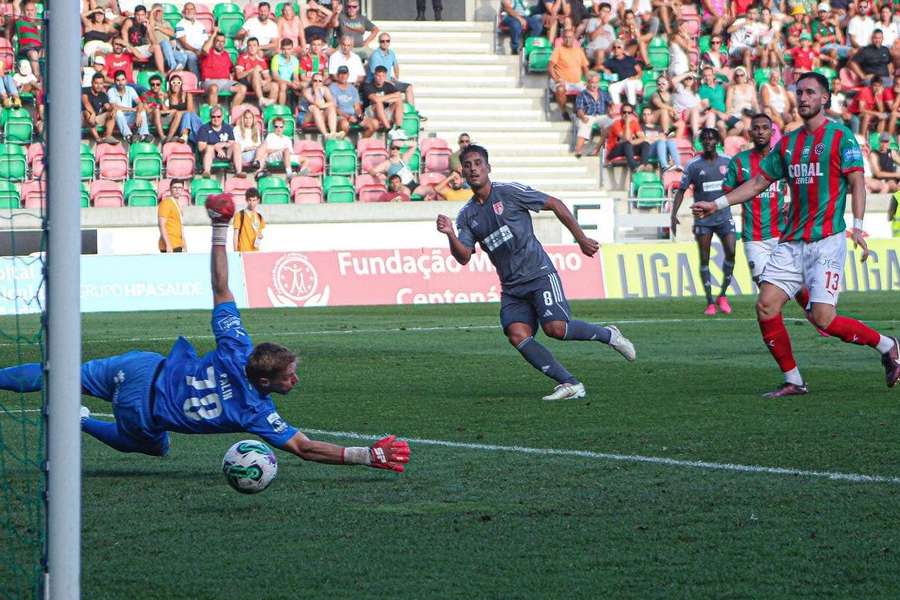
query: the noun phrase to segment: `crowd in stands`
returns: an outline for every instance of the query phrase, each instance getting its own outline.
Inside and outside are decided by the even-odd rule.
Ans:
[[[445,141],[429,137],[417,144],[424,116],[415,109],[414,85],[400,80],[400,65],[389,35],[361,13],[359,0],[304,0],[300,2],[197,2],[144,4],[142,0],[81,0],[82,44],[82,206],[155,205],[175,188],[178,203],[200,202],[209,194],[224,190],[240,196],[257,187],[263,203],[381,201],[390,199],[443,200],[454,182],[448,162],[452,151]],[[45,74],[43,5],[32,0],[0,1],[5,37],[1,37],[0,124],[5,134],[0,168],[0,205],[32,207],[45,203],[43,165],[43,86]]]
[[[892,192],[900,188],[900,158],[896,136],[900,119],[900,77],[893,77],[900,64],[900,4],[886,0],[702,0],[698,1],[640,0],[501,0],[499,30],[509,34],[512,53],[522,53],[528,72],[547,72],[549,89],[563,120],[575,120],[575,156],[581,156],[589,140],[599,139],[592,153],[601,155],[607,165],[622,164],[634,172],[679,170],[699,148],[697,137],[702,127],[716,127],[724,141],[721,151],[730,155],[749,147],[749,116],[761,111],[770,116],[777,131],[773,139],[802,125],[793,89],[798,73],[814,70],[826,76],[833,87],[829,117],[848,126],[867,150],[867,184],[871,192]]]

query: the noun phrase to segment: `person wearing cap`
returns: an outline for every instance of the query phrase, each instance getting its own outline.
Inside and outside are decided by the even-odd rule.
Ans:
[[[881,78],[885,86],[891,85],[894,69],[893,61],[889,49],[883,46],[883,32],[879,29],[875,29],[871,36],[871,43],[859,49],[848,62],[847,65],[860,79]]]
[[[821,60],[829,62],[835,69],[838,63],[838,59],[845,59],[849,54],[851,47],[845,43],[844,31],[838,13],[831,10],[831,6],[825,2],[821,2],[817,8],[817,18],[812,22],[811,29],[814,41],[821,49]]]
[[[349,134],[351,126],[360,124],[363,128],[362,136],[366,138],[372,136],[379,126],[374,119],[365,119],[361,100],[357,87],[349,83],[349,68],[345,65],[341,65],[337,71],[336,77],[328,87],[335,101],[338,120],[337,128],[346,135]]]
[[[870,44],[872,40],[872,35],[876,27],[876,23],[870,13],[871,6],[869,0],[860,0],[857,6],[857,13],[847,21],[846,29],[848,40],[853,48],[862,48]]]
[[[895,148],[890,147],[893,141],[891,135],[887,133],[881,133],[878,139],[879,143],[877,148],[872,148],[868,158],[873,178],[883,181],[883,193],[893,193],[900,190],[900,155]]]
[[[812,48],[812,36],[808,33],[803,33],[800,37],[800,46],[791,48],[789,52],[793,61],[793,67],[796,72],[804,72],[813,70],[819,66],[818,52]]]

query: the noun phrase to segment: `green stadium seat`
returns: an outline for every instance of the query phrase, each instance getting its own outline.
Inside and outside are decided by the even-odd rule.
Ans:
[[[325,149],[325,153],[328,175],[334,175],[351,176],[356,173],[357,165],[357,156],[356,151],[350,140],[333,138],[326,141]]]
[[[129,150],[129,162],[132,172],[132,177],[136,179],[160,179],[162,175],[162,157],[158,148],[152,143],[142,143],[131,143]]]
[[[526,63],[526,71],[530,73],[544,73],[548,71],[549,65],[549,60],[553,50],[552,45],[548,39],[544,37],[530,37],[525,40],[524,45],[524,56]]]
[[[196,177],[192,180],[191,187],[191,194],[194,205],[203,205],[207,196],[213,194],[217,194],[222,193],[223,189],[217,180],[212,178]]]
[[[8,181],[0,180],[0,208],[5,209],[14,209],[20,207],[20,195],[19,190],[15,183]]]
[[[80,204],[81,208],[88,208],[90,205],[90,195],[88,187],[86,183],[82,181],[80,188]]]
[[[124,188],[124,198],[127,206],[146,207],[157,206],[157,193],[150,181],[139,179],[131,179],[125,181]]]
[[[24,144],[29,144],[32,142],[33,126],[31,115],[26,109],[20,108],[8,108],[0,112],[0,124],[2,126],[5,143]]]
[[[409,138],[417,139],[421,124],[421,120],[415,107],[407,102],[404,102],[404,112],[402,128]]]
[[[219,17],[217,21],[220,30],[228,39],[233,38],[242,27],[244,23],[244,16],[242,12],[236,13],[226,13]],[[217,5],[216,8],[217,8],[222,5]]]
[[[351,181],[348,177],[342,176],[323,176],[323,192],[327,203],[351,203],[355,201],[356,193]]]
[[[167,81],[166,76],[158,71],[152,70],[144,70],[136,72],[136,84],[144,87],[150,90],[150,78],[155,75],[161,76],[162,84],[162,90],[167,92]]]
[[[285,4],[289,4],[286,2],[280,2],[275,5],[274,14],[279,19],[282,15],[283,8]],[[295,14],[299,15],[301,14],[300,10],[300,6],[298,2],[294,2],[290,4],[292,4]]]
[[[291,200],[290,190],[285,180],[280,177],[274,176],[262,177],[257,182],[257,186],[263,204],[290,204]]]
[[[181,12],[177,5],[169,3],[162,4],[163,12],[163,19],[169,23],[174,30],[178,23],[182,18]]]
[[[814,69],[815,72],[820,74],[824,76],[831,82],[838,77],[838,72],[834,69],[830,67],[825,66],[821,66]]]
[[[17,144],[0,144],[0,179],[5,180],[22,181],[26,178],[27,164],[27,155],[25,147]]]
[[[648,59],[653,70],[658,71],[662,71],[668,69],[670,56],[668,45],[664,38],[660,37],[654,37],[651,41],[648,47]]]
[[[660,182],[649,182],[640,184],[637,188],[635,204],[636,208],[659,208],[667,201],[663,184]]]
[[[263,111],[263,120],[266,124],[267,133],[273,131],[272,121],[275,117],[279,116],[283,118],[285,122],[284,136],[292,137],[295,129],[295,121],[291,107],[286,105],[273,104],[266,107]]]
[[[80,149],[81,181],[94,179],[95,163],[93,150],[89,144],[82,142]]]
[[[202,104],[198,110],[198,115],[200,119],[203,123],[210,123],[210,115],[212,108],[212,106],[208,104]],[[223,119],[223,123],[230,123],[230,116],[229,111],[222,107]]]
[[[698,51],[701,55],[706,52],[708,52],[711,46],[711,35],[701,35],[698,40]]]
[[[767,68],[756,68],[753,73],[754,84],[758,87],[762,86],[763,84],[767,82],[771,71],[771,69]]]
[[[657,173],[652,171],[637,171],[633,173],[631,184],[632,193],[635,197],[637,195],[637,191],[642,185],[649,184],[657,184],[662,185],[662,181]]]

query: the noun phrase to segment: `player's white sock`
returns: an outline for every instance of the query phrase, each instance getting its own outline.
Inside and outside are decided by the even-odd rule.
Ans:
[[[785,378],[785,382],[797,385],[802,385],[803,381],[798,368],[796,367],[784,373]]]
[[[881,354],[884,354],[891,350],[894,344],[894,339],[880,334],[880,340],[876,348]]]

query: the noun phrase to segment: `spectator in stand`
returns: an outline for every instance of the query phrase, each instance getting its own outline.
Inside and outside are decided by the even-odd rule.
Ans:
[[[463,202],[471,199],[473,195],[472,189],[468,187],[460,174],[455,171],[451,171],[444,179],[436,184],[433,189],[438,200],[453,201],[459,201]]]
[[[15,107],[20,109],[22,105],[17,85],[13,77],[6,72],[6,62],[0,59],[0,102],[3,108]],[[26,64],[29,64],[26,60]]]
[[[669,77],[665,75],[661,75],[656,80],[657,86],[656,90],[649,99],[649,107],[653,111],[654,117],[654,122],[658,123],[662,131],[667,134],[674,133],[683,136],[686,128],[686,124],[681,118],[680,112],[676,110],[673,104],[673,94],[671,81]]]
[[[678,0],[652,0],[651,4],[654,10],[654,13],[658,15],[664,31],[667,36],[671,35],[673,30],[672,23],[679,17],[681,10],[681,2]]]
[[[120,13],[123,18],[128,18],[133,16],[137,6],[141,5],[142,0],[117,0],[118,7]]]
[[[294,53],[292,40],[284,39],[280,41],[281,52],[272,57],[270,66],[272,83],[276,90],[276,96],[278,104],[287,105],[289,91],[292,95],[301,96],[304,86],[300,79],[300,61]]]
[[[117,38],[112,41],[113,49],[113,53],[105,56],[105,82],[108,84],[114,84],[114,74],[119,71],[125,72],[126,77],[126,81],[140,93],[146,90],[134,85],[133,64],[133,55],[125,52],[126,45],[123,40]]]
[[[322,4],[314,0],[309,0],[307,4],[306,13],[306,21],[307,25],[304,31],[305,36],[307,40],[311,40],[315,37],[325,40],[330,38],[332,29],[332,11]]]
[[[307,47],[307,43],[304,30],[304,19],[294,11],[294,5],[290,2],[285,2],[282,6],[282,15],[278,19],[277,23],[280,40],[290,39],[298,50],[303,50]]]
[[[314,122],[320,133],[327,138],[336,137],[342,138],[344,134],[337,129],[337,114],[334,99],[329,89],[324,83],[324,76],[316,73],[304,88],[302,97],[298,107],[297,122],[301,127],[306,123]]]
[[[325,43],[323,39],[318,37],[313,37],[310,41],[309,52],[303,54],[300,59],[300,80],[305,83],[309,81],[316,72],[325,75],[327,71],[328,57],[325,48]]]
[[[279,84],[274,81],[269,69],[269,64],[262,52],[256,39],[252,37],[247,39],[245,52],[239,55],[235,69],[235,78],[249,90],[253,90],[261,107],[265,107],[278,101],[281,90]],[[287,42],[291,42],[290,38],[286,38],[281,41],[282,46]],[[293,60],[297,62],[299,73],[299,61],[292,55]],[[271,61],[275,62],[275,56]]]
[[[880,133],[885,131],[889,125],[893,97],[891,90],[886,90],[880,79],[874,78],[865,85],[856,95],[850,105],[850,110],[860,118],[860,133],[866,137],[872,128]]]
[[[593,128],[599,125],[601,132],[612,124],[612,119],[608,116],[611,100],[608,93],[599,89],[600,77],[596,72],[588,72],[588,85],[576,98],[575,107],[577,130],[576,134],[575,155],[580,159],[585,142],[591,139]]]
[[[223,117],[224,113],[221,106],[214,105],[210,112],[210,122],[202,126],[197,134],[197,146],[202,158],[203,171],[202,176],[206,178],[210,178],[213,159],[232,161],[237,177],[247,177],[242,168],[241,149],[235,138],[233,129],[229,124],[225,123]]]
[[[674,78],[685,73],[691,70],[689,54],[692,50],[695,50],[695,44],[688,30],[688,21],[679,21],[677,30],[670,38],[669,43],[670,61],[669,59],[668,74]]]
[[[285,120],[281,117],[275,117],[272,122],[273,130],[268,133],[264,141],[256,152],[256,158],[260,165],[260,170],[256,176],[257,180],[267,175],[267,166],[272,162],[278,162],[282,164],[288,180],[293,177],[292,164],[292,158],[293,142],[292,138],[284,134],[285,126]],[[300,167],[298,174],[305,175],[308,171],[307,167],[308,159],[298,156]]]
[[[803,33],[800,37],[800,46],[789,49],[789,52],[792,58],[794,71],[798,73],[811,71],[819,66],[818,52],[811,47],[813,42],[811,34]]]
[[[594,1],[593,8],[593,15],[586,23],[585,31],[589,40],[586,49],[586,53],[595,70],[600,70],[610,48],[616,37],[616,31],[610,23],[612,16],[611,5],[607,2],[598,3]]]
[[[649,58],[647,50],[647,43],[654,37],[653,34],[642,34],[640,30],[640,24],[633,10],[626,10],[622,19],[618,39],[625,43],[626,55],[633,56],[645,64],[649,64]],[[672,43],[670,39],[670,48]]]
[[[831,10],[831,6],[825,2],[821,2],[817,8],[817,19],[812,22],[812,33],[814,42],[821,50],[820,58],[829,62],[836,69],[839,60],[846,59],[852,47],[845,44],[845,38],[839,15]]]
[[[580,93],[585,87],[581,78],[587,74],[589,65],[583,49],[575,44],[575,34],[574,29],[567,29],[564,34],[563,45],[555,48],[552,53],[549,62],[549,86],[554,95],[564,120],[571,120],[567,108],[567,93]]]
[[[543,15],[537,14],[528,16],[529,10],[525,0],[501,0],[500,13],[501,24],[509,30],[511,53],[515,55],[519,53],[524,33],[539,37],[543,31]]]
[[[639,121],[635,115],[633,106],[627,102],[622,104],[620,115],[609,128],[606,141],[606,158],[607,162],[619,157],[625,157],[630,171],[644,171],[652,169],[649,164],[650,144],[643,140]],[[635,158],[637,153],[639,160]]]
[[[708,28],[713,36],[720,36],[730,20],[729,13],[729,4],[727,0],[701,0],[702,9],[702,22],[704,26]]]
[[[181,50],[176,48],[177,44],[174,40],[175,36],[175,28],[164,18],[163,13],[162,4],[152,4],[149,14],[148,26],[153,32],[155,36],[166,65],[172,70],[176,71],[184,69],[187,62],[187,54]]]
[[[452,153],[449,160],[449,166],[451,171],[461,173],[461,164],[460,157],[462,152],[472,143],[468,133],[461,133],[458,139],[458,150]]]
[[[781,80],[781,70],[777,68],[771,68],[767,82],[762,85],[759,91],[763,112],[770,117],[774,124],[781,128],[790,120],[796,104],[793,94],[786,89]]]
[[[759,112],[757,93],[754,85],[749,79],[747,70],[740,65],[733,71],[733,82],[728,88],[726,98],[726,110],[728,117],[726,123],[729,135],[739,135],[744,131],[749,130],[749,116]]]
[[[879,28],[871,33],[871,43],[859,49],[847,64],[850,69],[861,79],[868,79],[873,77],[881,78],[885,86],[892,85],[892,79],[894,67],[889,50],[882,45],[883,33]]]
[[[235,35],[235,40],[244,40],[252,37],[256,38],[263,53],[267,57],[273,57],[278,51],[279,29],[274,17],[272,19],[270,3],[263,1],[258,4],[258,11],[257,15],[246,20],[241,28]]]
[[[869,160],[872,174],[876,179],[881,180],[884,184],[882,193],[892,193],[900,190],[900,156],[895,150],[891,148],[891,136],[887,133],[881,133],[879,137],[879,145],[877,149],[873,148],[869,154]]]
[[[42,37],[43,33],[43,26],[41,21],[37,19],[37,4],[31,0],[26,0],[22,6],[22,14],[15,19],[8,22],[6,38],[12,41],[14,34],[18,42],[17,58],[30,60],[33,74],[40,74],[39,60],[44,54]]]
[[[379,202],[403,202],[410,201],[410,195],[407,188],[403,185],[402,180],[399,174],[395,173],[388,178],[387,189],[378,199]]]
[[[162,51],[156,37],[154,28],[149,25],[147,10],[143,5],[136,5],[132,18],[127,18],[122,25],[121,36],[125,42],[128,50],[140,63],[144,63],[153,58],[156,70],[162,73],[166,72]]]
[[[115,112],[114,117],[117,126],[124,139],[131,143],[135,143],[139,141],[150,142],[152,138],[149,133],[147,118],[144,105],[142,104],[136,91],[127,85],[127,80],[124,71],[117,71],[114,76],[115,85],[108,90],[107,95],[112,108]],[[139,136],[132,133],[131,126],[137,126]]]
[[[744,17],[737,18],[726,30],[730,35],[730,44],[729,53],[732,61],[742,64],[748,72],[752,72],[754,62],[762,57],[758,47],[760,39],[767,31],[765,26],[758,19],[758,12],[754,9],[748,11]]]
[[[263,142],[263,137],[261,132],[260,125],[253,111],[248,108],[241,113],[237,125],[234,129],[235,138],[240,148],[241,160],[243,168],[256,169],[258,178],[260,170],[264,168],[264,162],[259,160],[258,152]]]
[[[17,64],[17,70],[12,77],[13,81],[20,93],[26,93],[39,94],[41,91],[41,83],[31,70],[31,63],[26,59],[20,59]],[[35,105],[41,110],[42,104],[35,100]]]
[[[105,55],[112,52],[111,40],[117,35],[117,28],[106,17],[104,9],[90,9],[81,15],[83,48],[83,54],[91,61],[98,55]]]
[[[700,64],[710,66],[717,70],[721,70],[727,68],[729,63],[729,58],[727,54],[722,52],[723,38],[720,34],[713,34],[710,39],[710,46],[709,50],[703,53],[700,58]]]
[[[340,13],[338,23],[339,36],[343,41],[343,37],[350,36],[353,51],[363,60],[367,59],[372,50],[370,46],[380,33],[380,29],[370,20],[360,12],[359,0],[348,0],[345,7],[345,11]]]
[[[884,47],[891,48],[896,40],[898,39],[896,25],[893,19],[892,7],[888,4],[883,4],[880,9],[878,15],[878,19],[876,22],[876,29],[882,30],[883,39],[882,43]]]
[[[251,252],[260,250],[260,242],[263,238],[263,231],[266,225],[265,220],[257,209],[260,202],[260,194],[257,188],[253,187],[247,189],[245,193],[246,207],[236,214],[233,221],[233,247],[236,252]]]
[[[337,73],[338,66],[347,66],[349,70],[350,81],[359,86],[366,78],[366,70],[358,54],[354,53],[353,48],[353,39],[349,36],[343,36],[340,40],[339,47],[339,51],[332,54],[329,59],[328,64],[328,70],[329,76],[333,78]]]
[[[571,4],[565,0],[542,0],[539,4],[539,9],[543,15],[544,23],[548,33],[548,38],[553,42],[556,38],[558,29],[565,31],[567,22],[571,23],[570,15],[571,13]]]
[[[656,156],[660,168],[666,171],[675,169],[682,170],[682,165],[676,142],[674,138],[667,137],[663,130],[657,124],[654,115],[654,111],[649,107],[644,107],[641,112],[642,141],[649,143],[651,147],[650,157]]]
[[[764,68],[776,65],[785,66],[786,62],[784,58],[785,49],[781,32],[783,25],[782,15],[775,15],[769,7],[763,7],[760,11],[760,21],[763,26],[763,32],[760,37],[759,43],[761,47],[761,56],[760,65]]]
[[[163,140],[165,136],[162,121],[164,117],[170,116],[173,112],[169,107],[167,98],[162,89],[162,76],[155,74],[149,78],[150,89],[141,95],[140,99],[145,108],[148,118],[155,126],[158,137]]]
[[[672,96],[672,102],[673,106],[680,116],[681,120],[689,125],[693,135],[697,135],[701,127],[715,128],[716,120],[716,115],[714,111],[710,111],[708,104],[702,100],[696,90],[698,88],[696,76],[691,72],[672,79],[675,91]],[[684,136],[683,130],[679,135]]]
[[[177,73],[170,74],[167,94],[169,107],[173,112],[169,127],[169,141],[174,141],[178,135],[181,142],[185,143],[189,141],[196,142],[196,136],[203,124],[194,109],[193,96],[184,90],[182,77]]]
[[[785,32],[785,36],[788,48],[793,48],[800,45],[800,36],[804,33],[812,34],[812,21],[809,15],[805,13],[805,8],[801,3],[793,7],[791,11],[791,16],[793,17],[793,21],[789,23]]]
[[[113,137],[114,121],[113,108],[105,91],[104,78],[102,74],[96,72],[92,78],[90,87],[82,90],[82,108],[83,126],[87,128],[89,136],[97,143],[101,142],[98,126],[104,128],[106,137],[101,141],[114,144],[119,142]]]
[[[185,193],[185,181],[180,179],[172,179],[168,193],[164,194],[157,207],[158,219],[158,226],[160,234],[158,245],[160,253],[181,253],[187,251],[180,206],[178,199]]]
[[[857,11],[855,15],[851,17],[847,23],[847,32],[850,44],[854,48],[860,49],[871,44],[872,40],[872,36],[876,27],[876,23],[870,13],[870,4],[868,0],[860,0],[857,7]]]
[[[725,87],[716,77],[715,70],[709,66],[702,67],[702,81],[697,93],[705,103],[706,111],[712,111],[715,116],[715,128],[720,132],[720,136],[725,139],[727,132],[725,122],[727,118],[727,106],[726,102],[727,92]]]
[[[408,164],[415,152],[417,147],[416,140],[402,141],[391,141],[389,152],[389,158],[375,166],[366,170],[368,174],[385,182],[394,175],[399,175],[404,186],[414,195],[426,196],[434,191],[429,186],[417,185],[413,173]],[[400,144],[408,144],[404,152]]]
[[[387,81],[387,71],[385,67],[380,66],[375,69],[373,80],[364,84],[361,88],[360,94],[362,98],[366,117],[377,120],[380,128],[391,129],[392,123],[394,128],[400,128],[403,121],[403,95],[394,85]]]
[[[363,137],[370,137],[378,127],[377,122],[373,119],[365,119],[361,101],[357,88],[349,83],[349,69],[345,66],[340,66],[337,72],[336,78],[328,87],[335,101],[338,120],[337,129],[345,134],[349,134],[351,126],[356,125],[362,126],[364,131]]]
[[[840,79],[837,78],[831,82],[832,89],[830,107],[826,107],[826,115],[833,120],[846,126],[854,133],[858,133],[860,127],[859,118],[848,110],[851,102],[843,89],[843,85]],[[895,105],[899,104],[895,97]],[[900,105],[896,107],[900,110]]]
[[[621,96],[624,91],[628,102],[633,106],[637,104],[637,94],[643,90],[642,75],[642,69],[637,59],[625,53],[625,44],[620,40],[615,40],[612,46],[613,55],[604,60],[603,71],[611,75],[615,75],[615,81],[609,84],[608,90],[614,105],[621,104]]]
[[[379,36],[379,48],[369,56],[368,62],[366,63],[367,73],[367,81],[371,81],[374,76],[374,70],[380,65],[384,66],[387,70],[388,76],[388,81],[394,85],[398,90],[404,93],[407,102],[415,106],[414,92],[412,84],[406,83],[399,80],[400,74],[399,63],[395,53],[390,47],[391,39],[388,33],[382,32]]]
[[[889,107],[891,114],[889,118],[887,132],[893,137],[897,131],[898,119],[900,119],[900,77],[894,79],[892,89],[886,90],[885,97],[888,101]]]
[[[175,36],[181,51],[184,55],[186,68],[200,78],[199,60],[203,48],[209,38],[209,34],[202,23],[196,19],[196,5],[192,2],[186,2],[182,11],[182,18],[177,24],[175,30]]]
[[[232,103],[237,106],[242,103],[246,93],[246,87],[233,79],[233,72],[234,66],[230,55],[225,49],[225,37],[215,26],[211,35],[203,46],[201,54],[201,65],[202,87],[208,94],[207,100],[210,105],[217,106],[219,91],[230,91],[234,93]]]

